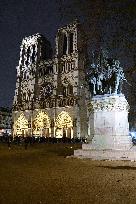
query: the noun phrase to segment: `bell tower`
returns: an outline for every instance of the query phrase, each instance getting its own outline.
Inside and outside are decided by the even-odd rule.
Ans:
[[[87,115],[87,111],[85,105],[86,101],[85,96],[86,90],[85,83],[87,56],[87,48],[85,35],[79,22],[75,21],[73,23],[59,29],[56,37],[56,53],[55,58],[56,68],[55,77],[56,81],[55,81],[57,89],[56,90],[56,94],[62,98],[62,101],[65,97],[68,100],[73,99],[70,101],[75,101],[75,103],[72,102],[68,104],[73,108],[75,112],[74,119],[75,123],[74,121],[76,127],[73,128],[77,129],[73,132],[77,132],[77,137],[81,138],[83,134],[84,136],[88,134],[83,131],[86,129],[85,126],[87,126],[86,119]]]
[[[37,87],[38,77],[37,79],[38,73],[38,68],[39,64],[41,61],[50,59],[52,56],[52,51],[50,43],[41,34],[38,33],[31,36],[27,37],[24,38],[20,47],[20,55],[19,64],[16,69],[17,69],[17,77],[15,94],[14,99],[14,108],[19,110],[19,109],[23,110],[30,109],[30,108],[32,101],[35,97]]]

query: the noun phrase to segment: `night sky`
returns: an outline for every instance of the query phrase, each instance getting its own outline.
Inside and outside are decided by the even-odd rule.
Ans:
[[[58,28],[66,24],[72,22],[76,17],[83,23],[87,33],[90,52],[94,47],[101,46],[109,52],[114,57],[118,57],[125,69],[135,65],[135,56],[134,51],[136,51],[136,39],[135,35],[136,21],[136,6],[135,1],[131,0],[113,0],[106,0],[108,1],[100,0],[51,0],[0,0],[0,106],[11,107],[13,99],[16,80],[16,66],[18,65],[20,48],[21,41],[25,37],[37,33],[43,34],[52,44],[54,49],[55,35]]]

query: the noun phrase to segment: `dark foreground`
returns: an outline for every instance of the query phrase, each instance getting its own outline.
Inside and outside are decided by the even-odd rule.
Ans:
[[[66,158],[67,155],[73,154],[73,148],[80,148],[80,144],[33,144],[26,149],[22,146],[13,145],[10,150],[6,144],[0,144],[0,204],[66,204],[83,204],[98,203],[100,204],[121,203],[125,204],[136,203],[136,162],[116,162],[83,160],[72,158]]]

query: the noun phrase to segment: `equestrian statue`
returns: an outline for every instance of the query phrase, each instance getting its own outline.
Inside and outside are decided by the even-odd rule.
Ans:
[[[122,90],[122,85],[124,80],[126,80],[123,70],[123,69],[120,65],[120,64],[119,60],[114,59],[110,58],[105,58],[103,61],[103,63],[99,63],[97,64],[93,63],[91,66],[91,68],[88,75],[88,80],[92,96],[93,95],[97,95],[112,94],[120,94]]]

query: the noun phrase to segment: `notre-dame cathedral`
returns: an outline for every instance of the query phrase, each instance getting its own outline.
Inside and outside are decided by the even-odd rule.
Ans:
[[[55,41],[55,53],[53,54],[50,42],[41,34],[36,34],[23,38],[20,50],[20,55],[19,64],[17,67],[17,74],[16,87],[13,105],[13,136],[37,136],[54,137],[58,138],[65,137],[72,138],[79,137],[77,138],[87,137],[88,133],[88,119],[87,102],[90,96],[89,95],[88,87],[84,85],[85,83],[87,56],[87,48],[85,35],[80,24],[76,21],[71,24],[59,29],[58,30]]]

